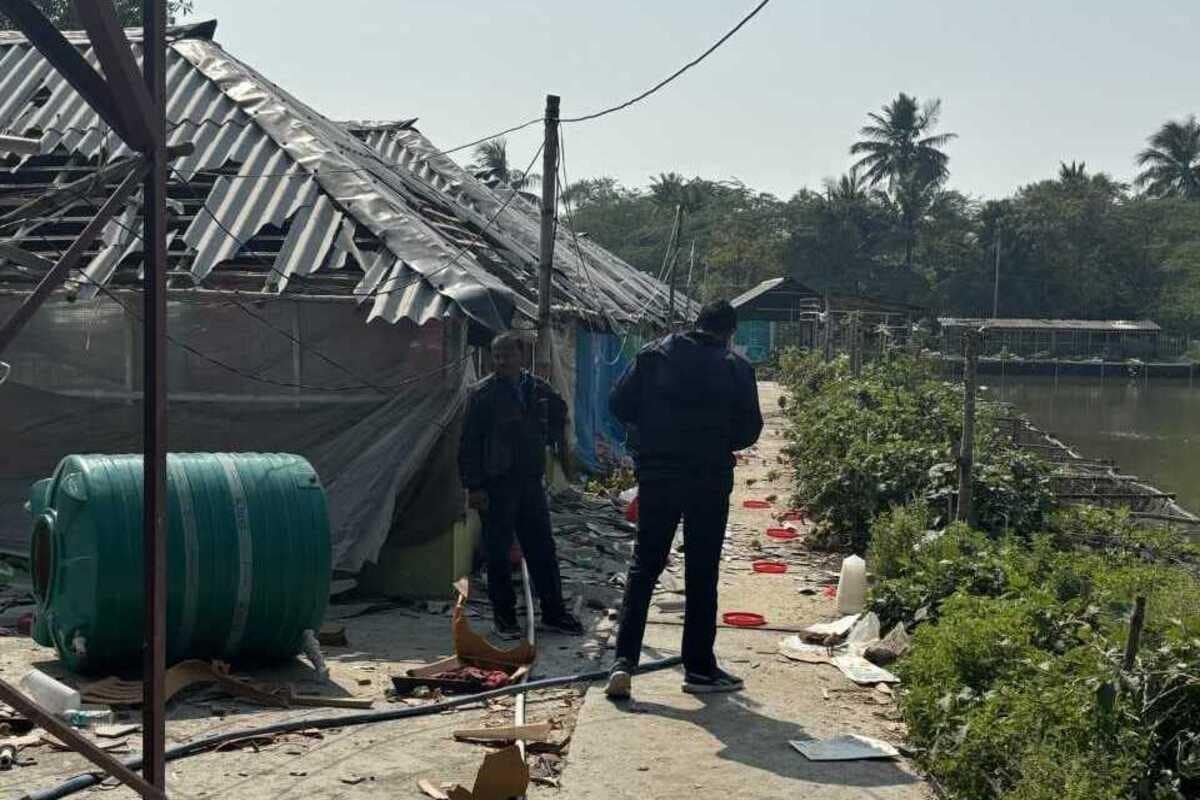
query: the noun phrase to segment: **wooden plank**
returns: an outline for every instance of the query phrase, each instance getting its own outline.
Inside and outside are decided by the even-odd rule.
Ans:
[[[32,720],[51,735],[110,775],[141,794],[145,798],[159,798],[166,800],[165,793],[149,784],[139,775],[85,737],[28,698],[21,691],[0,679],[0,698],[14,709]]]
[[[531,724],[506,726],[494,728],[478,728],[457,730],[453,732],[453,737],[457,740],[463,741],[467,740],[487,742],[513,742],[519,740],[533,742],[548,742],[553,729],[549,721]]]
[[[126,133],[121,136],[132,148],[148,153],[156,139],[155,131],[162,127],[154,124],[154,103],[122,28],[118,21],[112,4],[93,0],[74,0],[74,9],[87,32],[94,52],[103,70],[110,93],[118,98],[114,109],[122,118]],[[143,47],[150,47],[150,42],[144,42]]]

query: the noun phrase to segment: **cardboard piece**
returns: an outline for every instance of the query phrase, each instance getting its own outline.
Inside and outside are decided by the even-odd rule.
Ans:
[[[514,745],[487,755],[478,773],[472,790],[468,791],[461,786],[456,786],[448,791],[449,800],[511,800],[511,798],[524,796],[528,787],[530,778],[529,770],[518,746]]]
[[[884,741],[855,734],[851,734],[824,740],[790,741],[789,744],[811,761],[838,761],[897,758],[900,754],[896,748]]]
[[[466,604],[469,594],[469,580],[464,577],[454,584],[459,594],[452,616],[452,634],[455,654],[462,664],[488,669],[500,670],[511,674],[515,683],[536,659],[536,649],[526,640],[508,651],[496,648],[482,636],[472,631],[465,612]]]
[[[833,622],[810,625],[803,630],[805,638],[812,639],[825,640],[831,637],[838,642],[847,635],[859,617],[858,613],[841,617]]]
[[[827,647],[804,642],[799,636],[793,635],[780,641],[778,651],[782,655],[793,661],[814,664],[826,664],[831,663],[830,651]]]
[[[900,679],[888,671],[876,666],[861,656],[850,654],[844,654],[833,657],[832,662],[848,678],[857,684],[864,685],[873,685],[883,683],[899,683]]]

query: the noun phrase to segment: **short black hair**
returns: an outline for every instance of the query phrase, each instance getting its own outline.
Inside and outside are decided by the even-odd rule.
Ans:
[[[514,346],[522,353],[526,352],[527,341],[523,335],[515,331],[507,331],[501,333],[494,338],[491,343],[491,349],[494,350],[507,346]]]
[[[716,300],[708,303],[701,308],[696,321],[697,328],[701,330],[718,336],[727,337],[735,332],[738,322],[736,309],[726,300]]]

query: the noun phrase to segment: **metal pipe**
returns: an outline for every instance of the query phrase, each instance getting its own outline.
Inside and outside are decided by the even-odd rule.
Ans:
[[[248,730],[230,731],[190,742],[167,750],[165,758],[168,762],[197,755],[236,740],[281,734],[300,730],[343,728],[437,714],[451,709],[482,702],[494,698],[577,683],[594,683],[608,678],[607,669],[577,674],[541,679],[441,701],[420,707],[407,707],[355,714],[317,718],[304,718]],[[76,776],[53,788],[19,795],[15,800],[58,800],[97,785],[102,781],[101,777],[89,773]],[[682,665],[682,658],[676,656],[643,664],[637,668],[636,674],[645,674]],[[133,770],[141,767],[142,758],[136,757],[122,763]]]

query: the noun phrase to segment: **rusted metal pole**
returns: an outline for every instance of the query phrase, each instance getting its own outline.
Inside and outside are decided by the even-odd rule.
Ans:
[[[143,7],[143,77],[150,96],[151,149],[146,154],[149,168],[143,187],[144,298],[143,463],[144,470],[143,537],[144,592],[143,749],[143,774],[149,784],[165,793],[165,717],[164,682],[166,651],[166,616],[167,496],[166,473],[167,443],[166,337],[167,307],[167,213],[166,90],[165,69],[167,56],[165,0],[146,0]]]
[[[956,520],[970,523],[972,510],[972,480],[977,388],[977,357],[978,331],[969,328],[963,333],[964,355],[964,398],[962,440],[960,446],[958,463],[959,469],[959,488]]]
[[[557,210],[558,136],[560,97],[556,95],[547,95],[545,107],[539,269],[537,363],[534,368],[545,380],[551,380],[553,357],[552,353],[551,322],[553,261],[556,235]]]
[[[48,711],[24,695],[21,691],[0,679],[0,699],[50,734],[112,776],[137,791],[145,798],[164,799],[165,793],[148,784],[143,778]]]

